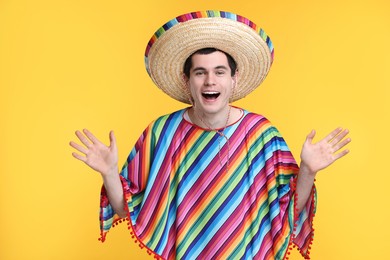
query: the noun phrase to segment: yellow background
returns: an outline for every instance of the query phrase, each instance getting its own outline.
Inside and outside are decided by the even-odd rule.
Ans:
[[[316,141],[337,126],[349,127],[353,141],[349,146],[352,153],[321,173],[316,180],[319,193],[318,212],[314,223],[316,231],[311,255],[313,259],[389,259],[388,252],[390,225],[388,184],[389,180],[389,143],[390,4],[387,0],[271,1],[172,0],[160,1],[98,1],[0,0],[0,109],[1,113],[0,142],[0,259],[151,259],[131,241],[125,225],[119,226],[109,233],[107,241],[102,245],[99,241],[98,211],[101,180],[100,176],[72,157],[68,142],[75,139],[74,133],[76,129],[88,128],[107,144],[109,129],[115,131],[119,145],[120,163],[124,161],[137,138],[149,122],[158,116],[185,107],[180,103],[172,100],[154,86],[144,68],[143,57],[146,44],[157,28],[177,15],[196,10],[219,9],[244,15],[262,27],[271,37],[275,46],[275,61],[268,77],[262,86],[249,96],[235,104],[267,116],[281,131],[297,159],[304,139],[312,128],[317,129]],[[293,259],[302,259],[294,252]]]

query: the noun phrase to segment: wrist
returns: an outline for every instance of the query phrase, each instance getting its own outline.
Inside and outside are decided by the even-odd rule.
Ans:
[[[312,170],[306,163],[302,161],[300,165],[300,172],[299,170],[300,175],[312,176],[314,179],[315,175],[316,177],[317,171]]]
[[[111,168],[106,170],[102,172],[101,173],[102,178],[105,179],[112,179],[114,177],[115,179],[118,175],[118,167],[113,167]]]

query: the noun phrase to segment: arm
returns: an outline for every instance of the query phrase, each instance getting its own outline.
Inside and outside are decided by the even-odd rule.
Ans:
[[[347,154],[349,150],[343,148],[352,140],[349,138],[345,138],[349,131],[346,129],[337,128],[323,139],[316,143],[311,143],[315,135],[314,130],[308,135],[302,149],[300,169],[298,176],[296,193],[297,191],[298,197],[297,208],[299,213],[301,212],[310,196],[316,174],[321,170],[326,168],[332,164],[337,160]]]
[[[123,189],[118,172],[118,155],[115,136],[111,130],[110,135],[110,146],[106,146],[95,137],[92,133],[85,129],[84,129],[82,134],[80,131],[76,131],[76,135],[84,146],[78,144],[72,141],[70,143],[71,146],[84,155],[74,152],[72,154],[75,158],[85,163],[93,169],[101,174],[103,181],[110,203],[117,214],[122,218],[126,217],[126,212],[124,209]]]

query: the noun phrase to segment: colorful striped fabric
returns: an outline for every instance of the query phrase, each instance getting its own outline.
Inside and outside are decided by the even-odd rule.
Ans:
[[[227,140],[215,132],[202,129],[186,121],[183,116],[185,109],[157,119],[149,125],[137,142],[121,172],[121,178],[127,203],[129,227],[133,236],[141,247],[146,247],[156,258],[171,259],[283,259],[287,254],[289,246],[293,242],[298,246],[303,256],[307,259],[313,235],[312,222],[316,205],[316,194],[314,186],[312,194],[303,211],[298,217],[295,209],[296,195],[294,191],[296,176],[299,169],[285,142],[275,127],[264,117],[244,110],[243,117],[238,121],[225,129],[224,133],[229,139],[229,168],[226,167],[228,150]],[[100,213],[102,240],[104,242],[107,231],[120,219],[113,212],[103,186],[101,196],[101,209]]]

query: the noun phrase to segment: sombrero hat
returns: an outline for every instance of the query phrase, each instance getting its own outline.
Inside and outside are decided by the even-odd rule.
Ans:
[[[265,32],[250,20],[242,16],[233,13],[220,11],[205,11],[203,12],[193,12],[176,17],[159,28],[151,38],[147,46],[145,53],[145,64],[147,72],[155,84],[168,95],[177,100],[185,103],[189,103],[188,95],[184,88],[183,73],[183,66],[186,59],[197,50],[205,48],[215,48],[230,54],[236,62],[240,77],[233,95],[230,100],[232,102],[241,99],[250,93],[260,85],[268,73],[273,60],[273,56],[274,52],[272,42]]]

